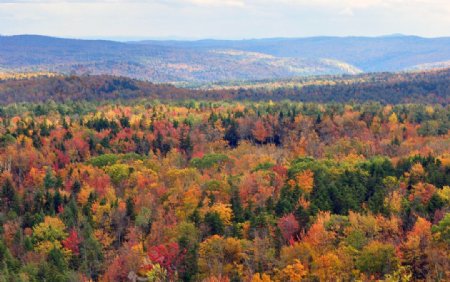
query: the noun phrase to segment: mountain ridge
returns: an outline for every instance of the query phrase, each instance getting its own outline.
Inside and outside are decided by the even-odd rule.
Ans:
[[[446,64],[450,59],[450,37],[429,38],[407,35],[394,35],[379,37],[363,37],[359,36],[343,37],[324,36],[300,38],[277,38],[234,40],[221,40],[209,39],[190,41],[166,40],[151,40],[124,42],[100,39],[92,40],[65,38],[37,35],[17,35],[13,36],[0,36],[0,69],[8,71],[44,71],[68,74],[104,74],[119,75],[156,82],[185,83],[208,83],[220,81],[276,79],[286,79],[299,76],[353,74],[364,72],[394,72],[406,70],[425,69]]]

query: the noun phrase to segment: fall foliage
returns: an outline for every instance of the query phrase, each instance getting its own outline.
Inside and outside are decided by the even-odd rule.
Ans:
[[[81,102],[26,104],[13,104],[0,107],[0,281],[43,281],[126,281],[134,277],[144,281],[345,281],[446,281],[450,279],[449,253],[450,233],[450,163],[449,106],[408,104],[384,105],[379,103],[351,104],[327,104],[284,102],[237,102],[187,101],[163,102],[145,100],[141,101],[91,103]]]

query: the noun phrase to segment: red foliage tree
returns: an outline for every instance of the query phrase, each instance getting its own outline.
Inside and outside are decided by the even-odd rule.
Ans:
[[[295,234],[299,231],[299,224],[294,215],[291,213],[279,219],[277,224],[280,229],[282,235],[285,240],[288,241],[292,238],[293,238]]]
[[[148,256],[151,261],[155,264],[159,264],[160,266],[164,268],[168,271],[169,275],[173,275],[176,271],[179,264],[182,260],[184,256],[185,251],[180,249],[178,244],[174,242],[166,244],[163,244],[151,247],[148,252]]]
[[[81,242],[81,240],[79,236],[77,231],[74,229],[72,229],[69,234],[69,235],[66,239],[62,241],[62,245],[67,249],[71,251],[72,251],[73,254],[78,255],[79,253],[79,245]]]

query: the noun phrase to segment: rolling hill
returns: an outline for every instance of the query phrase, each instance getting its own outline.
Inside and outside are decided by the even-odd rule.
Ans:
[[[366,72],[398,71],[414,69],[428,69],[447,65],[450,60],[450,38],[425,38],[410,36],[364,37],[341,37],[283,38],[228,41],[222,40],[118,42],[102,40],[86,40],[68,39],[31,35],[20,35],[16,36],[0,36],[0,70],[6,72],[30,71],[49,72],[68,74],[104,74],[128,77],[156,82],[187,83],[206,83],[222,81],[239,81],[289,78],[316,75],[356,74]]]
[[[279,57],[302,58],[327,58],[348,63],[365,72],[394,71],[399,71],[412,69],[419,65],[444,62],[450,60],[450,37],[434,38],[426,38],[414,36],[392,35],[393,36],[370,37],[322,37],[300,38],[284,38],[262,39],[229,41],[223,40],[205,40],[189,42],[171,41],[160,42],[156,41],[147,41],[139,42],[151,46],[157,44],[169,47],[186,47],[210,50],[208,49],[223,48],[264,53]]]
[[[51,74],[34,75],[26,76],[19,74],[12,76],[0,76],[0,104],[8,104],[22,102],[40,102],[53,101],[57,102],[84,101],[132,100],[139,99],[186,100],[192,99],[218,101],[240,100],[263,101],[271,100],[276,101],[287,100],[307,102],[364,102],[373,101],[385,104],[410,103],[437,104],[448,105],[450,101],[450,69],[432,71],[407,73],[387,73],[365,74],[349,76],[332,76],[314,77],[273,82],[267,81],[256,82],[242,87],[218,87],[207,89],[193,89],[181,88],[166,84],[157,84],[129,78],[106,75],[67,76]]]

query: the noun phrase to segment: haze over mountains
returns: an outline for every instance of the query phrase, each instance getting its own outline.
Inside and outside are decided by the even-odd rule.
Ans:
[[[399,71],[437,68],[450,66],[450,37],[430,38],[397,35],[380,37],[333,37],[283,38],[240,40],[161,41],[152,40],[133,42],[120,42],[101,40],[84,40],[66,39],[32,35],[21,35],[17,36],[0,36],[0,71],[46,71],[62,73],[91,74],[108,74],[125,76],[157,82],[196,83],[208,83],[218,81],[276,79],[282,79],[301,76],[335,74],[354,74],[365,72]]]

